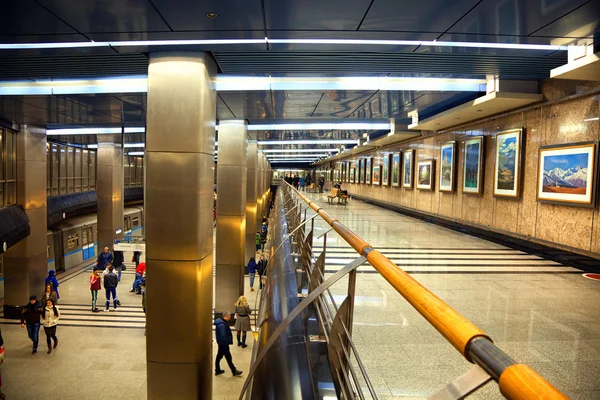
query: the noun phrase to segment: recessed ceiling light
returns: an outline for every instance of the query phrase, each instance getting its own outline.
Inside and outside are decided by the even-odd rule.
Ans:
[[[218,17],[218,14],[213,12],[208,12],[207,14],[206,12],[206,17],[212,19],[214,19]]]

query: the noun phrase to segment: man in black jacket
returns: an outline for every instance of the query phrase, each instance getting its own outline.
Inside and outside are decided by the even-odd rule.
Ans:
[[[215,371],[215,375],[223,374],[225,371],[220,369],[220,361],[224,356],[234,376],[238,376],[242,375],[242,371],[236,369],[235,365],[233,363],[230,351],[229,346],[233,344],[233,338],[231,330],[227,322],[231,319],[231,315],[229,311],[224,311],[222,317],[215,320],[214,324],[216,327],[216,338],[218,346],[218,353],[216,358]]]
[[[118,285],[118,276],[114,272],[113,267],[110,263],[107,269],[108,269],[108,273],[104,277],[104,286],[106,293],[106,306],[105,311],[109,311],[111,294],[113,300],[114,306],[114,310],[116,311],[118,303],[116,292],[116,289]]]
[[[21,315],[21,328],[27,327],[28,335],[33,342],[32,355],[35,355],[37,352],[39,336],[40,325],[41,305],[37,300],[35,295],[30,296],[28,304],[23,308]]]
[[[260,258],[257,264],[257,268],[259,275],[259,289],[263,289],[263,277],[266,276],[267,266],[268,262],[264,255],[265,254],[261,254]]]

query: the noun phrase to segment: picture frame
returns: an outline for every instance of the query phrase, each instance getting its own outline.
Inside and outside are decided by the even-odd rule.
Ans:
[[[381,181],[382,177],[381,175],[382,173],[382,169],[381,165],[374,165],[373,168],[372,184],[375,185],[381,185]]]
[[[394,187],[398,187],[400,186],[400,182],[401,160],[401,153],[393,153],[392,156],[391,171],[392,169],[391,176],[391,185]]]
[[[435,187],[435,159],[430,159],[428,160],[423,160],[418,162],[415,175],[416,175],[416,188],[419,190],[424,190],[433,191]]]
[[[414,151],[415,150],[412,149],[404,151],[403,156],[402,181],[402,188],[412,189],[413,185],[414,155]]]
[[[484,136],[478,136],[465,141],[464,146],[463,182],[462,189],[463,193],[481,195],[483,192],[484,148]]]
[[[359,184],[364,184],[365,182],[365,167],[366,161],[365,159],[361,159],[360,162],[360,169],[359,174],[360,180]]]
[[[369,185],[371,184],[372,172],[372,158],[370,157],[366,159],[365,176],[365,182],[368,186]]]
[[[514,198],[520,198],[522,173],[523,153],[522,145],[523,129],[514,129],[500,132],[496,136],[495,152],[494,185],[493,194],[495,197]]]
[[[442,143],[440,149],[440,162],[439,185],[439,191],[451,193],[455,191],[456,183],[456,147],[457,149],[456,141],[447,141],[449,142]]]
[[[383,186],[389,186],[390,184],[390,167],[391,155],[386,154],[384,157],[383,161],[382,172],[382,177],[381,181]]]
[[[354,183],[355,179],[355,169],[354,167],[350,167],[349,182],[350,183]]]
[[[584,207],[595,207],[597,194],[597,173],[598,145],[597,141],[541,146],[539,150],[537,178],[537,202]]]

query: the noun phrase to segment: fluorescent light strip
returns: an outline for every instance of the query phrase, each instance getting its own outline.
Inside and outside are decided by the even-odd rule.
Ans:
[[[284,124],[286,123],[278,124],[256,124],[248,125],[248,131],[258,131],[265,130],[272,131],[295,130],[391,130],[391,126],[390,123],[368,123],[355,122],[351,123],[296,123]]]
[[[93,135],[114,134],[127,133],[145,133],[145,127],[127,127],[123,129],[119,127],[119,128],[97,128],[78,128],[56,129],[49,129],[45,132],[47,136],[65,135]]]
[[[357,144],[357,140],[345,139],[315,139],[313,140],[273,140],[259,141],[257,142],[259,146],[270,145],[294,145],[329,144]]]
[[[543,50],[548,51],[567,50],[569,46],[548,45],[476,42],[432,41],[397,40],[344,39],[271,39],[266,37],[262,39],[231,39],[187,40],[152,40],[132,41],[76,42],[0,44],[0,50],[29,49],[50,49],[73,48],[106,47],[155,46],[187,46],[210,45],[218,46],[223,45],[272,44],[303,44],[326,45],[344,45],[410,46],[458,47],[514,49],[519,50]]]
[[[266,156],[268,157],[266,158],[298,158],[317,157],[325,157],[328,155],[324,154],[271,154]]]
[[[134,156],[143,156],[144,154],[144,152],[142,151],[140,152],[131,152],[127,153],[127,155]]]
[[[596,121],[600,120],[600,117],[594,117],[596,118],[592,118],[584,119],[584,122],[589,122]]]
[[[326,153],[335,152],[339,152],[339,149],[335,148],[330,148],[332,149],[267,149],[261,150],[265,153],[317,153],[321,152]]]
[[[301,160],[295,159],[293,160],[269,160],[269,162],[274,163],[312,163],[317,161],[319,160],[313,159]]]

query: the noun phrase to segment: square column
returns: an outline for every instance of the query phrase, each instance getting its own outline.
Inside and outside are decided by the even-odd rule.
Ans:
[[[40,295],[43,291],[45,278],[48,272],[47,257],[47,218],[46,195],[46,129],[25,125],[17,135],[17,203],[23,207],[29,220],[30,235],[11,248],[4,254],[5,300],[4,310],[6,318],[19,318],[22,305],[26,304],[30,295]]]
[[[97,157],[97,211],[98,249],[100,253],[104,247],[108,247],[112,252],[113,241],[123,239],[124,209],[124,191],[123,148],[121,135],[107,136],[103,135],[99,135]]]
[[[212,347],[213,253],[213,197],[216,97],[213,80],[216,75],[216,67],[211,55],[200,52],[159,52],[150,54],[148,89],[145,182],[147,293],[147,376],[149,400],[175,399],[182,400],[211,399],[213,366]]]
[[[219,121],[219,136],[217,178],[217,219],[216,242],[216,276],[215,311],[235,311],[234,304],[240,295],[244,294],[244,278],[246,227],[246,216],[247,144],[247,125],[245,121]]]
[[[246,248],[245,255],[245,262],[255,255],[255,237],[256,231],[260,228],[257,224],[257,168],[258,156],[257,149],[258,149],[256,141],[248,141],[247,171],[246,196],[246,239],[245,244]]]

